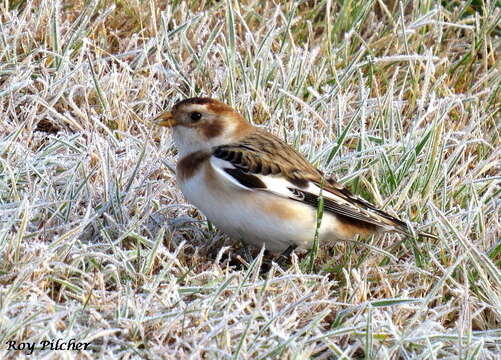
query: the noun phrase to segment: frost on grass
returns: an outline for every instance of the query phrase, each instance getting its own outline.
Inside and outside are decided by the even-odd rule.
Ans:
[[[500,319],[499,128],[499,15],[495,2],[404,2],[401,7],[390,1],[351,1],[351,7],[329,2],[276,5],[259,2],[167,5],[163,2],[51,1],[12,1],[0,6],[0,285],[0,358],[25,357],[23,351],[7,351],[6,341],[35,342],[60,338],[91,342],[90,351],[68,352],[68,357],[221,358],[263,359],[276,358],[496,358],[500,352]],[[245,249],[212,228],[194,208],[185,203],[175,184],[173,171],[176,155],[168,133],[152,127],[148,119],[183,98],[198,94],[226,100],[255,123],[286,139],[318,166],[375,204],[413,223],[414,229],[434,232],[439,239],[403,239],[393,234],[363,242],[322,244],[313,271],[307,271],[308,256],[294,255],[286,271],[274,264],[266,274],[261,271],[268,258],[260,252],[247,257]],[[62,352],[34,350],[37,357],[58,358]]]

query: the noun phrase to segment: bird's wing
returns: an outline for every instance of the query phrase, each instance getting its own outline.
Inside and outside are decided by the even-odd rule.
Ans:
[[[215,148],[210,160],[213,168],[236,186],[253,191],[267,191],[276,195],[304,203],[317,208],[322,197],[324,211],[332,213],[346,221],[358,222],[369,227],[376,227],[388,230],[408,233],[407,225],[400,220],[378,209],[366,201],[350,193],[345,187],[326,177],[291,147],[275,136],[258,130],[237,142]]]

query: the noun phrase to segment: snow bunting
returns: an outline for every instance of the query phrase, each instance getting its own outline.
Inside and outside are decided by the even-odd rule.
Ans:
[[[213,223],[224,232],[247,243],[260,247],[264,244],[270,252],[279,253],[294,247],[310,248],[313,244],[317,229],[319,241],[350,240],[358,236],[366,237],[381,231],[393,231],[408,234],[409,230],[405,223],[381,210],[364,200],[351,194],[345,187],[326,177],[290,146],[275,136],[250,124],[230,106],[214,99],[197,97],[181,101],[174,105],[171,112],[162,113],[154,120],[158,125],[173,128],[173,138],[179,153],[176,175],[178,184],[187,200],[198,208]],[[323,198],[323,215],[318,227],[317,220],[317,209],[320,203]]]

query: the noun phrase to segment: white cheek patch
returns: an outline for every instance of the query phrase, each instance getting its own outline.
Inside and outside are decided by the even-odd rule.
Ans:
[[[211,151],[214,147],[228,143],[228,138],[234,129],[234,125],[225,124],[224,128],[220,135],[213,137],[207,137],[208,134],[204,132],[201,126],[191,127],[180,125],[176,126],[173,130],[173,139],[178,150],[181,155],[184,156],[194,152],[202,150],[207,151]]]
[[[173,139],[177,149],[178,149],[180,157],[184,157],[184,156],[197,151],[202,150],[207,148],[208,146],[207,142],[201,141],[200,137],[195,129],[182,126],[175,126],[173,133]]]

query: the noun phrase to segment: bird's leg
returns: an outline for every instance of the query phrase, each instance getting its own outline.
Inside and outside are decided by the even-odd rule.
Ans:
[[[244,245],[242,249],[243,255],[243,257],[247,263],[248,264],[252,263],[253,259],[253,257],[250,251],[250,250],[249,246],[244,244]]]
[[[295,245],[290,245],[287,249],[278,256],[276,262],[279,266],[285,265],[285,263],[290,257],[292,253],[298,246],[294,244]]]
[[[295,245],[291,245],[278,257],[281,258],[286,258],[286,259],[290,257],[292,253],[298,246],[294,244]]]
[[[261,266],[261,274],[266,274],[271,268],[274,262],[281,268],[285,270],[285,266],[287,261],[290,257],[292,253],[297,247],[297,245],[291,245],[283,252],[279,255],[274,258],[268,259],[263,260],[263,262]],[[270,254],[266,249],[265,254]]]

